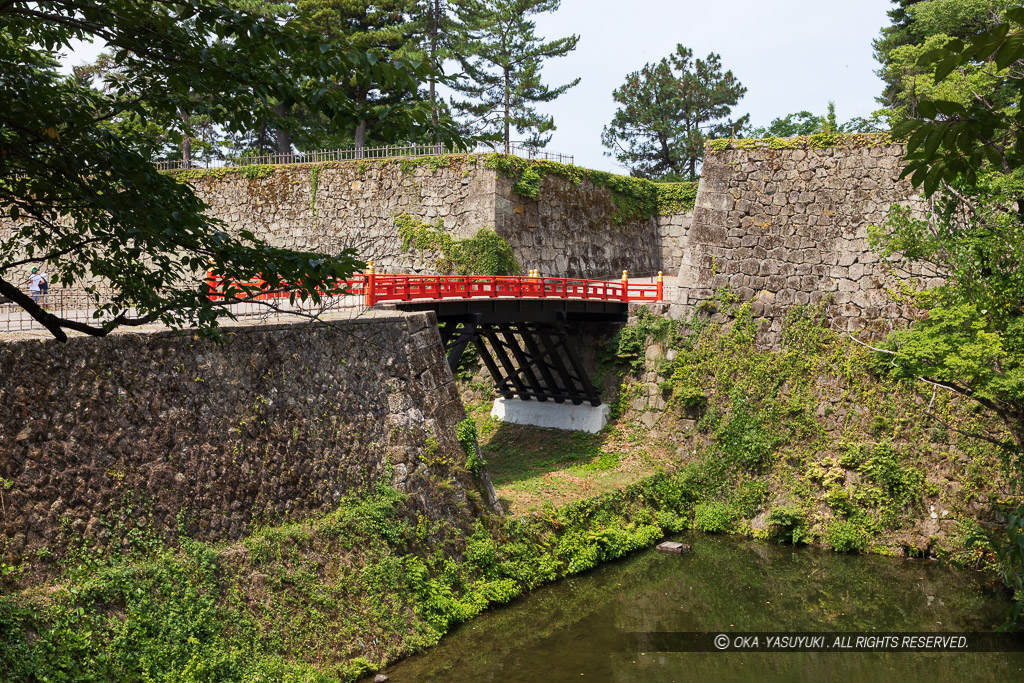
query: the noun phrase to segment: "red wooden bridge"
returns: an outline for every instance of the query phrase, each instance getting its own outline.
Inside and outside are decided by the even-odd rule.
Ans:
[[[345,294],[364,297],[367,306],[385,302],[407,302],[420,300],[511,299],[563,299],[628,302],[657,302],[664,300],[664,285],[661,273],[653,283],[631,283],[625,270],[621,280],[615,281],[546,277],[533,274],[525,276],[460,276],[376,274],[371,267],[366,273],[353,276],[344,282]],[[209,274],[207,280],[212,300],[222,300],[229,288],[233,295],[265,300],[291,297],[288,291],[268,291],[263,280],[240,282]]]
[[[392,303],[400,310],[434,312],[451,369],[455,371],[467,346],[474,343],[500,394],[507,399],[515,397],[525,400],[601,404],[600,394],[589,379],[572,340],[579,324],[621,324],[627,321],[629,302],[656,302],[664,300],[664,284],[661,272],[653,283],[631,283],[625,270],[620,281],[543,277],[535,271],[526,276],[455,276],[376,274],[370,265],[366,273],[351,278],[335,287],[347,296],[362,296],[368,308],[380,303]],[[207,279],[211,300],[291,298],[286,288],[271,291],[262,280],[240,282],[209,275]],[[324,293],[335,297],[338,290]]]

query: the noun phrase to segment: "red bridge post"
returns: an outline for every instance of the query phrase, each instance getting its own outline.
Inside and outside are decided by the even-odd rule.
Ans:
[[[365,276],[365,305],[368,307],[373,307],[375,302],[374,289],[374,265],[372,261],[368,261]]]

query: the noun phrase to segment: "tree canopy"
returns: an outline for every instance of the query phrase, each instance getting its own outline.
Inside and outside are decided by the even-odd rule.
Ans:
[[[1006,10],[1005,21],[966,40],[949,38],[920,55],[915,63],[933,82],[932,97],[921,97],[916,104],[917,117],[902,122],[894,132],[908,138],[905,175],[933,199],[936,212],[925,220],[895,206],[885,226],[872,229],[871,242],[886,258],[901,264],[932,263],[946,278],[945,284],[916,294],[913,298],[925,313],[907,329],[895,332],[887,352],[894,372],[973,399],[1003,420],[1005,435],[975,434],[1003,446],[1009,464],[1016,510],[1010,512],[1007,539],[996,544],[1007,582],[1016,592],[1015,619],[1024,620],[1024,446],[1024,182],[1024,8]],[[946,82],[961,82],[975,76],[978,89],[944,100]]]
[[[973,67],[964,69],[949,77],[936,81],[929,70],[917,62],[922,55],[939,48],[954,39],[967,39],[998,24],[1003,12],[1011,3],[1007,0],[893,0],[899,6],[888,13],[894,24],[882,29],[881,36],[874,42],[875,56],[882,66],[878,73],[886,85],[879,102],[888,108],[890,117],[896,123],[917,116],[917,102],[922,99],[957,101],[964,105],[976,92],[993,92],[993,83],[983,69]]]
[[[360,264],[352,253],[323,255],[273,248],[249,233],[230,235],[222,224],[202,214],[204,207],[187,185],[156,171],[149,157],[144,128],[151,123],[164,124],[172,142],[194,134],[193,121],[204,120],[230,133],[252,130],[273,104],[307,107],[340,128],[353,127],[365,117],[358,103],[343,89],[328,85],[358,76],[413,91],[434,72],[426,62],[384,60],[359,49],[342,50],[273,16],[212,0],[43,0],[0,2],[0,176],[0,210],[8,222],[0,230],[0,294],[19,305],[61,340],[69,329],[100,336],[117,327],[159,321],[172,326],[194,325],[211,332],[224,307],[210,301],[201,278],[207,269],[245,281],[262,274],[269,287],[316,299]],[[45,310],[21,290],[22,279],[32,265],[46,267],[54,285],[85,287],[101,307],[102,318],[88,324],[63,318]],[[57,55],[75,40],[99,40],[107,44],[110,62],[98,88],[87,78],[66,77],[57,70]],[[414,133],[429,128],[429,111],[394,107],[379,112],[379,120],[395,131]],[[450,126],[441,130],[446,142],[459,142]]]
[[[874,115],[868,118],[856,117],[842,124],[837,121],[834,102],[829,102],[825,115],[818,115],[806,110],[773,119],[768,126],[749,128],[742,132],[744,137],[762,138],[771,137],[791,137],[809,135],[820,133],[854,133],[877,132],[885,129],[885,123]]]
[[[602,130],[602,143],[612,151],[605,153],[631,169],[635,176],[696,180],[706,140],[722,137],[735,137],[748,122],[748,115],[730,119],[732,108],[747,91],[731,71],[723,71],[719,55],[712,53],[704,59],[693,59],[693,51],[679,44],[674,53],[654,64],[646,64],[641,70],[628,75],[624,84],[612,93],[619,106],[610,124]]]
[[[323,41],[332,45],[365,51],[382,61],[408,58],[416,53],[419,47],[414,37],[413,12],[416,0],[296,0],[298,14],[294,21],[301,30],[314,33]],[[367,139],[383,142],[394,142],[394,133],[387,121],[387,113],[396,106],[406,109],[425,105],[419,97],[419,89],[377,80],[372,72],[353,71],[349,77],[340,80],[332,86],[342,89],[347,97],[358,106],[359,118],[355,126],[349,130],[338,130],[329,125],[314,125],[320,116],[307,123],[306,137],[314,139],[318,147],[348,146],[341,141],[350,142],[357,150],[367,145]]]

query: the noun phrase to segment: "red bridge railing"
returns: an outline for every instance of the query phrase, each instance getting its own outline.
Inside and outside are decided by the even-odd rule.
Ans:
[[[515,298],[520,299],[573,299],[634,302],[655,302],[664,300],[664,284],[661,272],[654,283],[630,283],[625,270],[621,281],[610,281],[547,277],[532,274],[525,276],[455,276],[378,274],[373,272],[371,264],[366,273],[354,276],[337,286],[347,295],[364,297],[367,307],[382,302],[424,300],[477,299]],[[226,279],[220,276],[208,275],[207,280],[211,300],[223,300],[228,287],[248,299],[265,300],[288,298],[292,295],[287,291],[271,291],[262,280],[240,282]]]

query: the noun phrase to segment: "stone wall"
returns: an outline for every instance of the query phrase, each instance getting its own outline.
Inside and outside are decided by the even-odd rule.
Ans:
[[[494,224],[498,233],[509,241],[524,270],[539,269],[542,275],[582,278],[618,278],[622,270],[638,273],[650,273],[662,269],[660,261],[658,221],[650,217],[625,219],[620,223],[613,218],[616,214],[611,190],[586,180],[577,184],[554,175],[544,175],[541,180],[538,200],[525,198],[513,192],[513,180],[497,174],[495,189],[496,218]]]
[[[543,177],[539,199],[527,199],[514,192],[512,180],[484,166],[484,157],[440,157],[432,163],[422,160],[392,160],[275,167],[251,174],[238,171],[199,174],[190,180],[199,196],[210,205],[211,214],[227,222],[234,231],[248,229],[276,246],[334,253],[354,247],[364,260],[373,260],[379,272],[435,272],[436,254],[404,251],[394,220],[395,214],[406,213],[429,224],[441,219],[445,232],[462,239],[490,227],[509,242],[524,271],[535,268],[548,276],[598,277],[615,275],[625,269],[638,273],[663,270],[660,250],[674,253],[676,246],[660,247],[662,238],[678,234],[678,224],[659,232],[659,222],[652,217],[615,223],[611,191],[584,180],[580,185],[553,175]]]
[[[0,342],[0,479],[3,502],[1,560],[16,565],[20,558],[61,557],[70,543],[115,543],[129,534],[164,539],[183,533],[200,540],[236,539],[251,531],[253,526],[332,510],[342,497],[358,494],[382,479],[410,494],[419,510],[439,516],[441,509],[466,502],[466,492],[476,485],[464,469],[466,458],[454,429],[465,413],[442,350],[433,314],[394,315],[316,325],[239,326],[227,329],[227,343],[218,345],[186,333],[120,334],[104,339],[74,338],[65,344],[38,341]]]
[[[430,272],[434,261],[404,250],[393,216],[403,212],[429,223],[441,218],[446,231],[456,237],[470,237],[481,228],[494,227],[494,200],[495,172],[468,161],[433,167],[425,164],[403,166],[398,162],[344,163],[263,167],[263,173],[250,175],[238,171],[204,174],[190,180],[198,196],[210,206],[209,214],[226,222],[233,231],[249,230],[274,246],[334,254],[348,248],[356,249],[361,259],[374,261],[380,272]]]
[[[683,262],[683,255],[693,217],[693,211],[681,214],[657,216],[657,222],[660,257],[661,262],[659,270],[663,271],[665,275],[676,275]]]
[[[234,234],[247,229],[273,246],[332,254],[354,248],[361,259],[374,262],[378,272],[407,273],[435,273],[438,253],[405,250],[394,217],[402,212],[429,225],[441,220],[444,231],[456,238],[467,238],[488,227],[507,240],[524,272],[536,267],[543,275],[617,279],[624,269],[638,276],[677,271],[691,215],[630,218],[620,222],[610,189],[585,180],[578,184],[552,173],[542,177],[538,199],[530,199],[513,192],[513,180],[486,166],[486,156],[458,156],[254,167],[178,172],[176,177],[191,184],[199,197],[209,205],[209,214],[224,221]],[[0,216],[0,241],[8,237],[13,226],[7,216]],[[18,283],[28,278],[27,266],[13,275]]]
[[[751,301],[754,314],[762,320],[762,332],[766,344],[775,344],[782,319],[791,305],[825,303],[834,325],[849,332],[868,328],[878,334],[911,317],[910,305],[893,300],[885,290],[897,284],[867,244],[868,225],[884,223],[891,204],[904,204],[921,216],[927,205],[907,180],[899,180],[904,146],[873,137],[857,137],[840,146],[818,150],[805,141],[789,141],[788,149],[774,149],[769,142],[754,142],[739,149],[734,146],[718,151],[708,144],[697,200],[680,270],[673,315],[685,315],[726,285],[744,301]],[[937,284],[935,274],[918,267],[912,274],[924,285]]]

